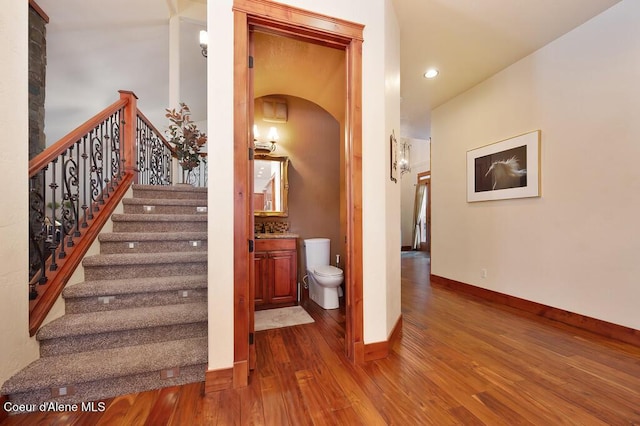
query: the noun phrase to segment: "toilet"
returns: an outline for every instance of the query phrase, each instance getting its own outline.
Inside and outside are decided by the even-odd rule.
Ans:
[[[304,240],[306,268],[308,281],[310,298],[320,306],[325,309],[335,309],[339,307],[339,287],[342,283],[344,278],[343,272],[340,268],[330,265],[330,240],[327,238],[313,238]]]

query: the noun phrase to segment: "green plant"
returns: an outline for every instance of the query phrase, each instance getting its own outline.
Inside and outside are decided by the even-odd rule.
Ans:
[[[191,119],[191,113],[189,107],[184,103],[180,103],[180,108],[178,112],[176,109],[166,109],[166,116],[172,124],[169,126],[167,134],[168,142],[172,144],[174,148],[172,156],[177,159],[186,176],[185,182],[187,182],[191,171],[195,168],[199,166],[200,162],[206,157],[207,153],[201,151],[207,140],[206,134],[202,133]]]

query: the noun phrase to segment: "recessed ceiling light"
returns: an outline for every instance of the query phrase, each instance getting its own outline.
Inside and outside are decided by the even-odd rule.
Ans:
[[[428,79],[432,79],[436,77],[439,73],[438,69],[432,68],[425,72],[424,77]]]

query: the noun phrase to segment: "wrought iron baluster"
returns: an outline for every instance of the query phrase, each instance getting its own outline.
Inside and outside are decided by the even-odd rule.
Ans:
[[[87,160],[88,160],[89,156],[87,153],[87,140],[88,136],[86,135],[82,138],[83,150],[82,154],[83,164],[83,187],[82,191],[83,203],[81,207],[83,212],[82,229],[88,227],[87,219],[87,215],[92,213],[88,212],[87,195],[89,188],[87,180],[87,175],[90,179],[90,171]]]
[[[106,137],[104,129],[106,123],[102,122],[99,127],[95,129],[96,135],[99,130],[99,136],[95,135],[93,138],[96,148],[95,156],[96,178],[94,187],[92,188],[94,197],[94,211],[99,211],[100,205],[104,204],[103,189],[106,184],[105,161],[106,156],[105,147],[105,139]]]
[[[109,187],[111,180],[111,157],[112,159],[111,149],[112,145],[111,140],[112,136],[111,134],[112,124],[111,126],[112,117],[109,117],[104,124],[106,135],[105,133],[104,140],[105,155],[104,172],[104,183],[102,189],[102,199],[108,197],[108,192],[107,188]]]
[[[68,158],[64,159],[63,153],[62,172],[62,202],[61,211],[62,233],[62,251],[66,241],[66,247],[74,247],[74,237],[80,236],[78,225],[78,212],[77,208],[78,194],[78,173],[76,160],[74,158],[74,144],[68,149]]]
[[[48,167],[45,166],[40,172],[30,178],[29,203],[29,239],[30,243],[29,280],[29,299],[34,300],[38,295],[36,284],[44,284],[47,282],[46,271],[47,247],[45,245],[46,236],[45,219],[46,219],[45,176]]]
[[[112,155],[111,162],[112,169],[110,178],[111,180],[110,191],[112,191],[116,188],[113,182],[120,174],[120,138],[119,129],[120,117],[119,115],[112,120],[112,135],[111,142],[112,146],[111,151]]]
[[[49,186],[51,190],[51,214],[52,218],[50,228],[50,233],[47,238],[47,246],[51,254],[51,259],[50,270],[52,271],[57,270],[58,267],[56,259],[56,253],[59,240],[59,235],[58,233],[56,209],[57,209],[56,193],[59,186],[57,183],[56,175],[56,171],[59,158],[56,158],[52,161],[51,168],[52,177]],[[63,248],[60,254],[60,258],[64,258],[66,255]]]

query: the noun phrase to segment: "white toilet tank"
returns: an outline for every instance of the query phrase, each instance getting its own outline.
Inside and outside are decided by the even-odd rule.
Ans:
[[[329,265],[330,253],[330,239],[326,238],[311,238],[311,239],[304,239],[306,268],[308,270],[316,266],[320,266]]]

